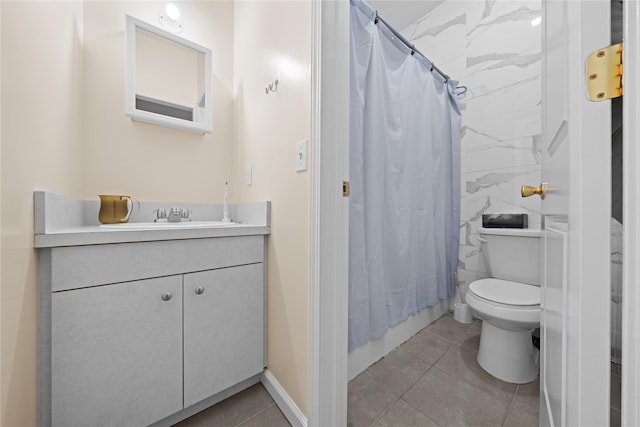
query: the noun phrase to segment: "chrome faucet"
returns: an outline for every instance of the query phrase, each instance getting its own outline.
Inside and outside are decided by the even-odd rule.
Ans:
[[[167,222],[167,217],[166,210],[162,208],[158,208],[160,209],[156,209],[153,211],[156,215],[156,217],[154,220],[154,222]]]
[[[180,222],[182,217],[182,209],[177,207],[172,207],[169,212],[167,216],[167,221],[170,222]]]
[[[172,207],[168,212],[163,208],[156,209],[153,211],[157,217],[154,220],[154,222],[186,222],[191,221],[190,215],[191,213],[190,209],[185,209],[177,207]]]

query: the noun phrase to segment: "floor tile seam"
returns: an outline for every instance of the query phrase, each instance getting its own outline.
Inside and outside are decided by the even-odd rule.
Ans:
[[[365,370],[364,373],[366,373],[370,378],[373,381],[379,386],[387,392],[393,395],[396,399],[396,401],[401,398],[401,396],[405,393],[399,394],[395,392],[395,391],[391,389],[391,387],[371,374]]]
[[[432,418],[406,400],[402,398],[398,399],[401,400],[408,405],[424,416],[430,420],[435,424],[439,426],[441,425],[438,423]]]
[[[436,367],[436,364],[443,358],[448,354],[452,347],[456,345],[454,342],[444,353],[439,356],[437,360],[433,363],[432,367]],[[441,368],[438,368],[441,370],[445,372],[449,372],[447,371],[445,371]]]
[[[404,398],[407,393],[420,381],[431,371],[435,369],[436,370],[448,376],[452,376],[454,380],[458,377],[454,374],[441,368],[436,366],[435,362],[409,389],[400,396],[400,399],[402,399],[406,401]]]
[[[435,362],[429,366],[416,380],[412,382],[410,386],[403,392],[399,395],[399,399],[403,399],[401,398],[410,390],[428,373],[431,368],[435,366]],[[419,359],[426,363],[428,363],[421,359]],[[393,394],[397,395],[399,394],[395,393]],[[392,389],[390,391],[393,393]],[[413,356],[416,357],[418,356]]]
[[[529,382],[525,384],[520,384],[517,386],[513,401],[513,407],[518,410],[531,416],[534,418],[539,418],[539,410],[538,406],[540,400],[540,396],[539,393],[535,400],[538,404],[534,407],[535,406],[531,406],[527,403],[527,396],[521,395],[519,393],[522,386],[530,384]],[[530,409],[538,411],[537,415],[532,414],[528,410]],[[521,403],[517,402],[519,397]],[[538,387],[539,390],[539,384]]]
[[[376,419],[374,419],[370,425],[370,427],[373,427],[379,420],[383,418],[386,413],[402,398],[398,398],[386,408],[383,411]],[[392,392],[393,394],[397,396],[397,394]]]
[[[405,392],[398,398],[403,400],[404,396],[420,381],[434,368],[446,373],[449,374],[448,372],[436,367],[435,364],[436,366],[437,361],[436,361],[405,391]],[[440,358],[444,356],[443,354]]]
[[[452,375],[457,378],[459,373],[455,372],[451,372],[443,368],[439,367],[437,368],[444,372],[445,372]],[[444,354],[440,356],[433,366],[435,366],[442,358],[448,354],[451,349],[450,347]],[[453,344],[462,349],[463,349],[471,351],[477,354],[477,350],[471,349],[464,347],[459,344]]]
[[[272,408],[275,404],[275,402],[271,402],[271,404],[267,407],[265,408],[261,411],[257,413],[245,420],[240,423],[235,425],[235,427],[240,427],[246,424],[250,421],[267,411]]]
[[[504,426],[511,412],[517,393],[520,388],[520,385],[517,385],[510,402],[505,415],[503,421],[501,425]]]
[[[468,332],[474,328],[475,328],[474,324],[476,323],[474,322],[469,325],[465,331],[461,336],[459,339],[462,339]],[[461,343],[465,341],[459,342],[461,341],[456,341],[457,344],[463,344]]]
[[[515,397],[516,391],[510,393],[499,389],[490,384],[485,383],[473,376],[470,376],[456,372],[452,372],[443,368],[437,366],[433,366],[442,372],[453,377],[454,380],[463,382],[467,384],[478,392],[481,393],[486,393],[491,394],[494,400],[509,401],[509,409],[513,403]],[[487,391],[483,384],[491,388],[494,391]]]
[[[460,336],[460,337],[454,340],[451,339],[433,332],[427,331],[428,332],[450,343],[455,344],[459,344],[458,339],[465,335],[473,326],[469,326]]]
[[[420,331],[405,342],[405,343],[415,338],[424,331],[425,334],[429,334],[435,338],[440,339],[447,342],[448,343],[455,343],[455,341],[451,341],[451,340],[438,334],[431,331],[425,328],[426,329],[424,329]],[[421,337],[417,339],[420,340]]]
[[[456,345],[458,345],[458,343],[454,341],[451,341],[445,338],[444,338],[437,334],[431,334],[433,335],[439,339],[440,339],[449,344],[449,346],[445,352],[438,357],[438,360],[435,361],[434,364],[437,363],[440,358],[446,354],[451,350],[451,346]],[[405,351],[413,356],[414,356],[423,361],[429,363],[429,361],[423,359],[420,355],[416,354],[411,351],[404,349],[404,351]]]
[[[370,426],[372,426],[381,419],[398,400],[400,400],[401,396],[393,390],[385,383],[379,380],[374,376],[366,370],[362,373],[364,373],[377,385],[386,392],[391,394],[395,399],[371,422]]]
[[[256,417],[264,412],[269,410],[273,406],[277,403],[273,400],[274,399],[269,398],[269,404],[263,410],[241,422],[240,423],[235,425],[235,427],[239,427],[247,423]],[[264,393],[267,393],[266,389]]]

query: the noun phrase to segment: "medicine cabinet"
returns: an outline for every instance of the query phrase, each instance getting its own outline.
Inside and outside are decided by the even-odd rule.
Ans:
[[[125,115],[137,121],[175,128],[200,133],[212,133],[211,50],[140,20],[127,15],[126,22]]]

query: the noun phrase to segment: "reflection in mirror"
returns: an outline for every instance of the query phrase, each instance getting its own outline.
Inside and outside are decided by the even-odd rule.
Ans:
[[[198,132],[211,132],[212,116],[210,79],[205,77],[211,74],[211,54],[210,50],[131,17],[127,15],[127,54],[126,103],[125,114],[135,120]]]

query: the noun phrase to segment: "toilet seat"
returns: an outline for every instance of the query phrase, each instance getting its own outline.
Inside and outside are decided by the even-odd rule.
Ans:
[[[491,278],[477,280],[471,283],[468,291],[487,303],[500,306],[516,308],[516,307],[529,308],[539,307],[540,303],[540,288],[536,286],[506,280]]]
[[[464,299],[478,317],[499,327],[510,330],[532,330],[539,327],[540,317],[540,288],[532,285],[492,278],[476,280],[471,283]]]

